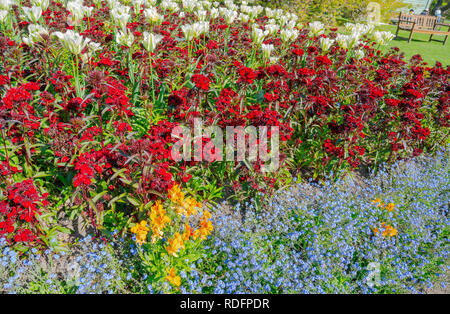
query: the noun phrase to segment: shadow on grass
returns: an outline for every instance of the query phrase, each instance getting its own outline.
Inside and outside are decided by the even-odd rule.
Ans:
[[[418,39],[413,37],[411,40],[411,43],[428,43],[435,42],[443,44],[442,43],[444,42],[445,36],[439,35],[434,34],[432,39],[431,40],[427,39]],[[395,42],[396,41],[408,43],[409,39],[409,37],[406,37],[396,36],[393,41]],[[441,36],[442,38],[442,39],[440,38]]]

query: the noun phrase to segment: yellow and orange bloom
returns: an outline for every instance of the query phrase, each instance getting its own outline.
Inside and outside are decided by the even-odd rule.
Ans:
[[[167,271],[168,275],[164,278],[173,285],[178,287],[179,286],[181,285],[181,280],[180,276],[176,275],[176,270],[172,267],[171,269],[167,269]]]
[[[383,222],[382,224],[381,222],[381,227],[379,228],[374,228],[373,231],[376,234],[381,230],[383,236],[385,237],[389,236],[390,237],[396,236],[398,232],[399,231],[390,225]]]
[[[186,216],[188,217],[197,213],[197,208],[201,208],[202,204],[194,199],[192,198],[188,198],[185,200],[184,207],[186,210]]]
[[[186,198],[183,202],[182,205],[177,205],[176,207],[176,211],[179,216],[184,215],[188,218],[193,215],[197,214],[197,208],[201,208],[202,205],[194,199],[189,197],[190,198]]]
[[[183,241],[186,242],[190,239],[191,236],[193,236],[194,232],[193,228],[188,224],[190,223],[186,223],[185,226],[185,230],[182,236]]]
[[[395,204],[393,203],[388,203],[387,205],[382,202],[381,199],[377,198],[377,199],[371,201],[371,203],[377,206],[378,207],[383,208],[390,212],[394,210]]]
[[[169,245],[166,248],[167,252],[171,255],[178,257],[178,255],[177,254],[180,249],[185,247],[183,239],[180,233],[176,232],[178,233],[175,233],[174,238],[168,240]]]
[[[168,197],[170,198],[172,202],[180,206],[182,206],[184,202],[184,194],[181,190],[178,184],[175,184],[168,192]]]
[[[151,208],[150,217],[151,221],[152,237],[152,241],[153,243],[162,238],[163,236],[163,230],[166,225],[167,224],[171,222],[171,219],[167,216],[163,206],[162,207],[161,201],[157,200],[155,203]]]
[[[199,238],[203,240],[206,240],[207,236],[211,234],[213,227],[212,222],[209,220],[213,217],[209,211],[205,210],[199,224],[199,229],[195,230],[193,236],[194,240],[198,239]]]
[[[143,220],[144,221],[142,221],[131,228],[131,232],[135,234],[136,236],[136,242],[140,245],[141,245],[146,242],[147,236],[147,235],[150,230],[146,225],[147,225],[147,222]]]
[[[371,203],[377,206],[378,207],[384,207],[384,205],[386,204],[382,203],[381,199],[377,198],[377,199],[371,201]]]
[[[394,203],[390,203],[386,205],[385,208],[386,210],[390,212],[393,211],[393,210],[395,206],[395,205]]]

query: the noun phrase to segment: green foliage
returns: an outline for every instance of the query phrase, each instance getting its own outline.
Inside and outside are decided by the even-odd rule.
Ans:
[[[389,1],[377,0],[331,0],[327,1],[319,0],[296,0],[292,1],[270,1],[270,6],[277,7],[286,8],[299,15],[300,19],[305,22],[319,20],[330,25],[337,25],[352,21],[366,21],[368,12],[369,3],[376,3],[380,5],[380,16],[382,22],[388,22],[391,18],[398,10],[407,8],[410,5],[400,0]],[[264,2],[268,1],[260,1]]]

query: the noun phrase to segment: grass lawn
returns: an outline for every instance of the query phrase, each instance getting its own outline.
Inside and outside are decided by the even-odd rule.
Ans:
[[[409,59],[411,57],[416,54],[421,54],[425,61],[432,65],[434,65],[436,61],[440,61],[444,65],[450,65],[450,37],[447,41],[445,47],[442,43],[445,37],[443,36],[433,36],[433,41],[428,42],[430,35],[414,33],[411,43],[408,44],[409,32],[407,31],[400,30],[397,38],[392,41],[385,49],[387,50],[391,47],[397,47],[405,53],[405,57]],[[390,31],[395,34],[396,29],[396,25],[385,25],[378,27],[379,30]],[[443,27],[442,30],[447,30],[447,27]],[[448,24],[450,21],[447,21]]]

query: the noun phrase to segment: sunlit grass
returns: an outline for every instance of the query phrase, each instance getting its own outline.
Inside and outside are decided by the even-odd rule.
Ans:
[[[400,30],[397,38],[392,41],[385,49],[386,50],[392,47],[398,47],[404,53],[406,58],[408,59],[417,54],[422,55],[423,59],[431,65],[434,65],[437,60],[444,65],[450,65],[450,38],[444,47],[443,42],[445,36],[435,35],[430,43],[429,39],[430,35],[414,33],[412,39],[411,43],[408,43],[409,31]],[[385,25],[378,27],[379,30],[390,31],[395,34],[396,30],[396,25]],[[443,31],[448,29],[448,27],[441,27]]]

